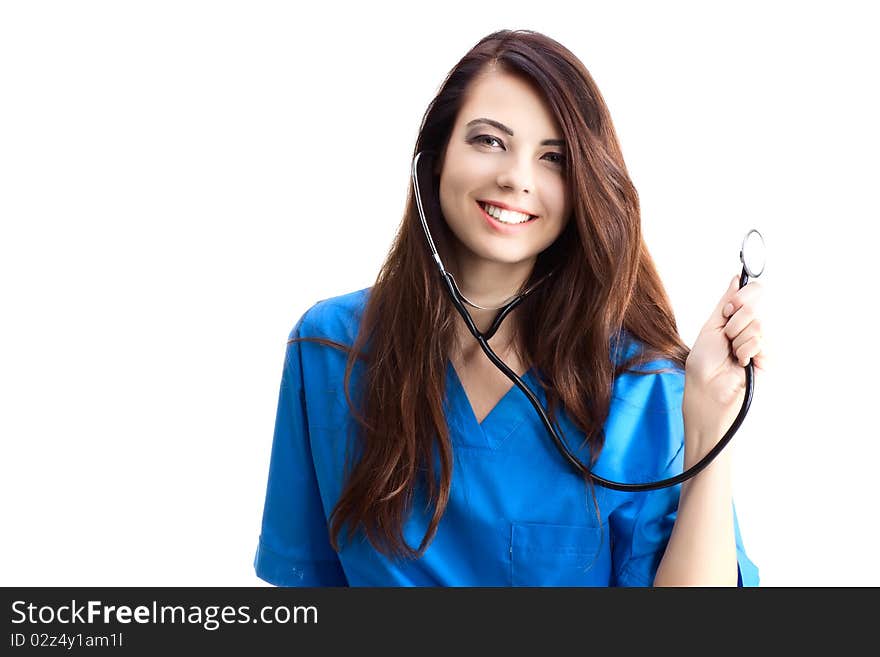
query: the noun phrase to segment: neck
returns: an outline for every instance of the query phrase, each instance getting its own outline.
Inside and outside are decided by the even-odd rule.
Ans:
[[[500,311],[496,309],[519,293],[531,274],[535,261],[534,257],[522,262],[514,263],[499,263],[476,258],[458,257],[452,272],[462,294],[475,304],[493,309],[487,310],[478,309],[464,303],[480,333],[487,331]],[[489,341],[489,345],[500,354],[504,351],[508,351],[512,346],[511,341],[518,316],[519,306],[504,319],[495,335]],[[457,329],[459,351],[465,359],[483,352],[476,340],[470,332],[462,318],[458,316]]]

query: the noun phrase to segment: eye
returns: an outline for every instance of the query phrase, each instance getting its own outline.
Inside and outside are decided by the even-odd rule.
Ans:
[[[471,139],[471,143],[477,142],[483,145],[492,145],[488,143],[493,141],[498,143],[499,145],[503,145],[501,141],[496,137],[487,134],[483,134],[478,136]]]
[[[562,153],[553,152],[545,154],[550,156],[554,156],[558,159],[550,160],[555,164],[562,166],[565,164],[565,157]]]

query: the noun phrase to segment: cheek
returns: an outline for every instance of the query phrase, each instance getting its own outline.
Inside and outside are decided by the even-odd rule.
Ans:
[[[565,221],[561,219],[557,219],[553,222],[547,224],[541,234],[537,245],[540,250],[543,250],[547,248],[560,238],[565,228]]]
[[[571,213],[571,204],[569,200],[566,187],[558,177],[556,179],[547,182],[547,192],[545,196],[545,207],[547,208],[549,216],[553,218],[552,222],[554,229],[562,230],[567,222]]]
[[[465,185],[466,178],[457,173],[452,174],[448,172],[441,177],[439,193],[441,208],[445,217],[449,223],[459,223],[465,220],[462,215],[467,211],[466,203],[470,200],[467,193],[468,189]]]
[[[447,221],[454,216],[453,207],[454,209],[453,202],[454,196],[448,176],[441,177],[439,188],[439,198],[441,210]]]
[[[558,213],[563,215],[567,214],[571,205],[571,195],[565,182],[561,175],[557,175],[553,181],[553,183],[550,187],[550,197],[554,207]]]

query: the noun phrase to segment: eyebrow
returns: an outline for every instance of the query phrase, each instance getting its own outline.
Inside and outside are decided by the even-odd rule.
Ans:
[[[475,119],[467,123],[465,127],[469,128],[474,125],[484,123],[495,127],[511,136],[515,136],[513,130],[501,123],[492,119],[482,117]],[[540,145],[560,146],[564,146],[565,144],[564,140],[558,139],[547,139],[540,142]]]

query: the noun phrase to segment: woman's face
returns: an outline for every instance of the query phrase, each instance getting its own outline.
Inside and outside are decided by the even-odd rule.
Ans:
[[[454,246],[458,261],[478,259],[498,263],[518,264],[531,260],[553,243],[563,230],[571,212],[571,200],[565,181],[563,135],[543,97],[525,79],[497,71],[488,71],[473,80],[458,115],[444,155],[440,176],[440,203],[442,212],[456,240]],[[503,208],[538,216],[523,223],[524,215],[499,211]],[[486,212],[486,204],[495,206]]]

